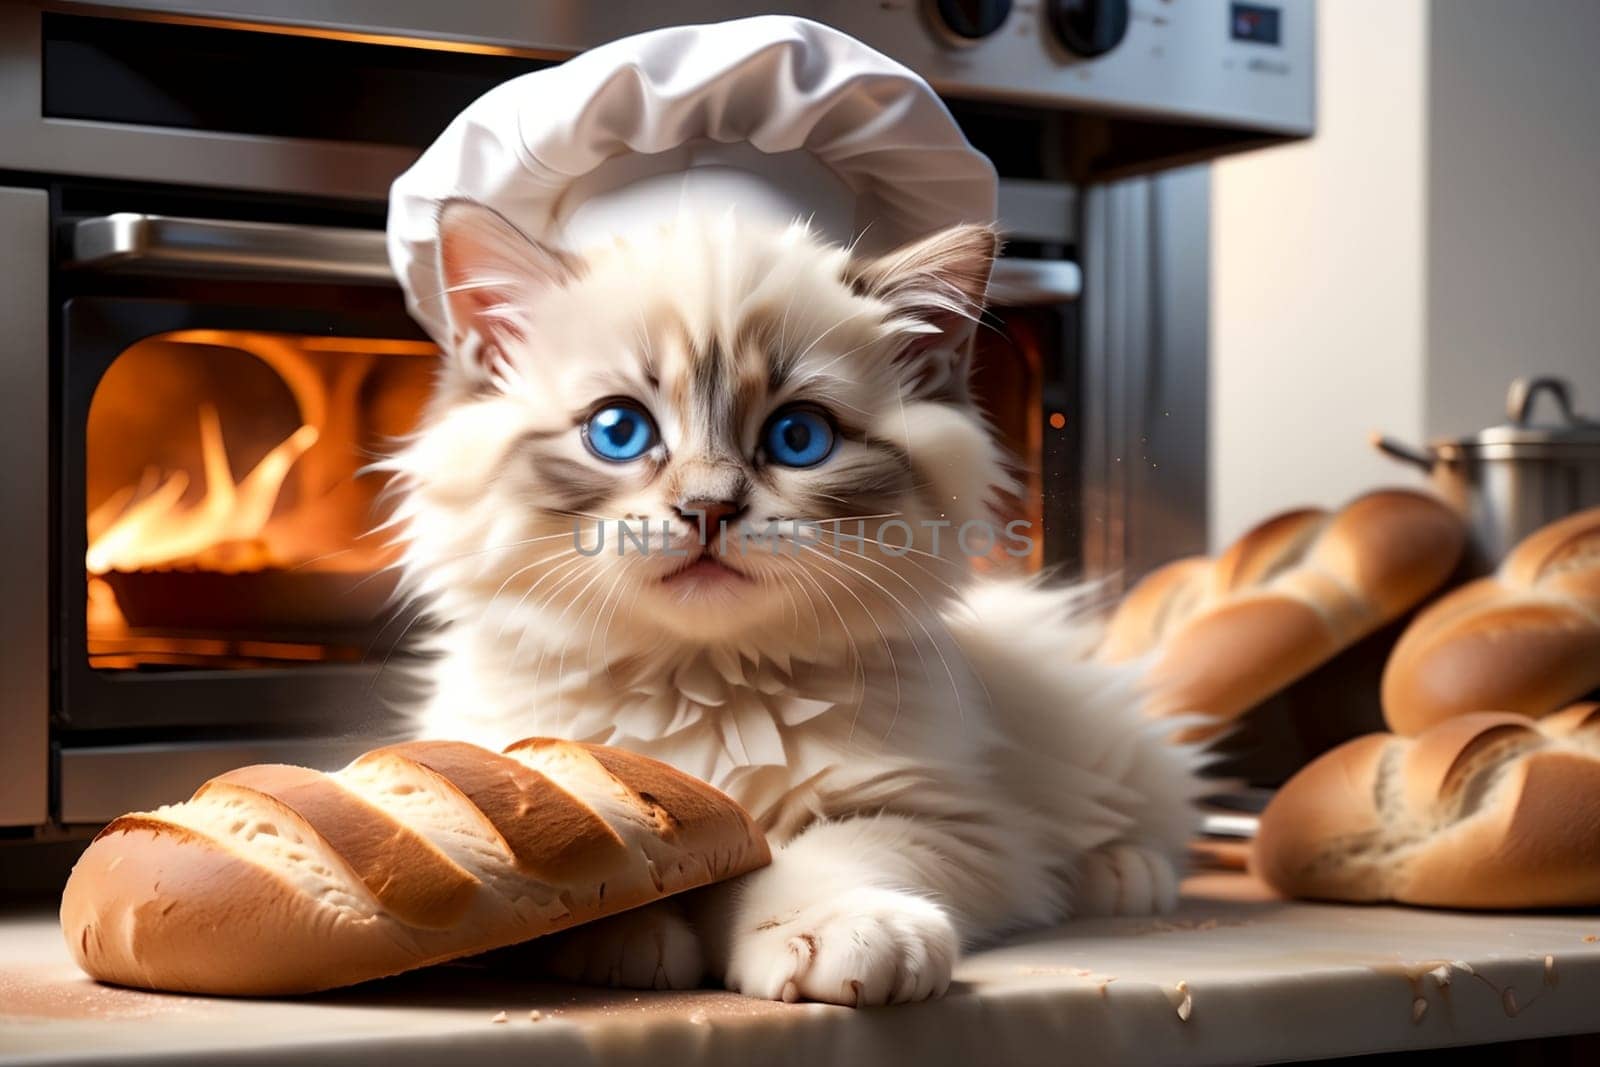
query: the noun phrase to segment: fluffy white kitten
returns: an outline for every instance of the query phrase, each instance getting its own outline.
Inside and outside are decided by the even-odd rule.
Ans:
[[[1141,717],[1132,678],[1085,659],[1095,635],[1078,624],[1075,594],[975,576],[954,532],[966,521],[991,522],[1003,460],[966,392],[966,351],[996,247],[992,230],[960,226],[873,261],[820,241],[801,225],[777,228],[685,217],[647,238],[570,255],[537,245],[488,208],[457,200],[441,210],[441,265],[453,342],[422,429],[396,458],[407,581],[436,624],[436,652],[421,733],[497,745],[535,733],[617,745],[661,758],[724,789],[748,808],[776,846],[772,865],[733,884],[562,934],[549,945],[552,966],[571,977],[641,986],[694,985],[706,970],[748,995],[864,1005],[929,998],[946,989],[961,946],[1075,914],[1159,912],[1175,902],[1177,864],[1194,825],[1195,757]],[[815,523],[811,537],[749,538],[794,518]],[[617,519],[634,531],[619,556]]]

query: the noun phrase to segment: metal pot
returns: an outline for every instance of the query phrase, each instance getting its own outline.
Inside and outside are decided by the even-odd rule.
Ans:
[[[1387,437],[1375,436],[1373,444],[1388,455],[1426,470],[1439,492],[1463,514],[1469,525],[1480,564],[1493,567],[1526,535],[1553,521],[1587,507],[1600,506],[1600,422],[1574,413],[1570,384],[1559,378],[1538,377],[1517,379],[1509,389],[1507,401],[1509,424],[1493,427],[1464,438],[1436,440],[1424,449],[1413,448]],[[1539,394],[1549,394],[1560,411],[1559,424],[1535,424],[1532,420]]]

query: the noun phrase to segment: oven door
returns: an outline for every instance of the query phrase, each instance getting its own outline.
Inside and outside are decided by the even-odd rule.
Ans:
[[[381,232],[119,215],[76,221],[61,317],[57,454],[60,458],[56,734],[67,747],[108,741],[304,737],[382,732],[404,653],[396,653],[409,622],[393,605],[392,549],[369,533],[381,519],[382,479],[361,472],[395,438],[412,429],[431,384],[437,352],[407,316],[382,255]]]

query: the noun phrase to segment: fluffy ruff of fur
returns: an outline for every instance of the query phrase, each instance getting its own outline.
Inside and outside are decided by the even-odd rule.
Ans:
[[[1096,636],[1079,592],[977,575],[950,535],[965,520],[991,520],[997,491],[1008,484],[1000,454],[965,391],[965,350],[995,246],[991,232],[966,226],[866,263],[817,240],[803,227],[740,226],[735,218],[679,220],[651,239],[592,251],[580,259],[540,247],[476,204],[448,204],[441,217],[442,257],[454,342],[423,428],[393,460],[406,585],[432,619],[434,659],[417,732],[496,745],[534,733],[618,745],[662,758],[721,787],[750,810],[777,846],[773,865],[731,884],[567,933],[542,946],[549,967],[566,977],[639,986],[690,986],[708,972],[749,995],[867,1005],[940,995],[963,946],[1081,914],[1140,914],[1172,907],[1180,858],[1196,825],[1197,755],[1140,714],[1135,675],[1088,659]],[[709,498],[740,507],[735,524],[798,518],[820,524],[822,543],[748,548],[705,581],[661,555],[584,552],[607,520],[648,521],[691,554],[707,552],[705,531],[673,508]],[[761,435],[773,412],[799,402],[827,413],[839,435],[830,458],[811,469],[785,469],[762,456]],[[585,450],[579,427],[598,402],[624,396],[648,412],[660,437],[647,456],[617,465]],[[896,555],[847,533],[893,516],[912,526],[911,551]]]

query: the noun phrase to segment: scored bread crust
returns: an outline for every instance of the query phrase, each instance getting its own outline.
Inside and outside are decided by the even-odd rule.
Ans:
[[[379,748],[334,773],[271,765],[242,768],[206,782],[188,802],[118,818],[97,836],[75,866],[61,899],[62,934],[77,962],[91,977],[116,984],[181,992],[238,995],[296,994],[334,988],[516,943],[753,870],[771,860],[764,837],[741,807],[717,790],[658,761],[622,749],[532,738],[498,753],[459,742],[412,742]]]
[[[1157,570],[1136,585],[1113,616],[1098,655],[1109,663],[1150,655],[1146,710],[1157,716],[1200,714],[1225,722],[1240,715],[1416,605],[1451,575],[1465,545],[1465,529],[1456,514],[1435,497],[1407,490],[1380,490],[1357,498],[1335,514],[1310,508],[1283,513],[1250,530],[1213,561],[1193,556]],[[1193,738],[1220,731],[1220,727],[1189,732]]]
[[[1482,708],[1496,708],[1537,718],[1600,688],[1600,507],[1583,511],[1536,531],[1512,550],[1494,575],[1466,585],[1429,606],[1407,627],[1384,670],[1382,700],[1386,722],[1397,733],[1413,735],[1449,717]]]
[[[1600,704],[1578,704],[1540,722],[1507,713],[1479,712],[1448,719],[1413,739],[1378,733],[1354,739],[1314,760],[1281,789],[1262,815],[1252,852],[1251,869],[1272,887],[1289,896],[1356,902],[1394,901],[1427,906],[1487,909],[1594,906],[1600,903]]]

